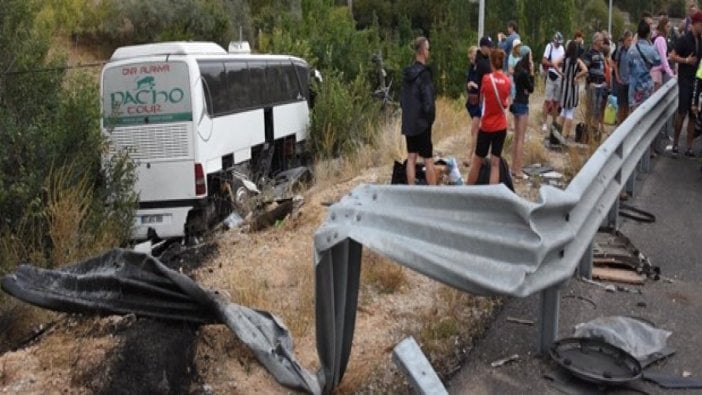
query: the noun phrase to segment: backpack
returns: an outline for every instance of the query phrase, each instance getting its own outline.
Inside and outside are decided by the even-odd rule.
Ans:
[[[407,180],[406,171],[407,160],[405,159],[402,163],[395,161],[394,163],[392,176],[391,180],[391,184],[395,185],[398,184],[407,184]],[[426,184],[426,174],[424,169],[424,165],[417,163],[415,166],[415,181],[417,185],[422,185]]]
[[[549,53],[547,59],[548,62],[551,62],[552,57],[552,53],[553,47],[552,43],[547,44],[547,46],[549,50]],[[543,60],[542,58],[541,65],[541,71],[542,75],[546,75],[546,74],[548,71],[547,67],[545,65]]]
[[[500,158],[500,170],[499,181],[507,186],[510,190],[514,192],[514,187],[510,172],[508,163],[504,158]],[[475,185],[485,185],[489,184],[490,178],[491,163],[489,159],[485,158],[480,168],[478,178]]]

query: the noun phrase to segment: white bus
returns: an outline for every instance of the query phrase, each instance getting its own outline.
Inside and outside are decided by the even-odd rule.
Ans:
[[[218,197],[241,196],[252,183],[244,180],[246,175],[254,180],[288,168],[303,154],[309,121],[309,67],[303,59],[281,55],[253,55],[249,53],[229,53],[217,44],[202,42],[167,42],[118,48],[103,69],[101,77],[102,128],[110,143],[110,155],[125,149],[137,165],[136,189],[139,194],[139,203],[133,235],[135,239],[181,237],[204,230],[213,218]]]

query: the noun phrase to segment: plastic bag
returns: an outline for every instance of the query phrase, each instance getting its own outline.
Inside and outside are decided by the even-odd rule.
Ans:
[[[626,351],[640,361],[644,361],[654,354],[658,353],[666,348],[667,340],[672,332],[656,328],[650,324],[640,319],[622,316],[611,316],[607,317],[601,317],[594,320],[576,325],[574,333],[574,337],[590,338],[597,338]]]

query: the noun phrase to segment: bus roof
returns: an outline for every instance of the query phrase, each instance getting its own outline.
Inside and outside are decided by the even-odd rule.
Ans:
[[[200,60],[223,60],[227,59],[236,60],[291,60],[308,64],[305,60],[293,56],[287,55],[251,54],[235,54],[229,53],[216,43],[208,42],[164,42],[129,46],[117,48],[109,61],[116,61],[147,57],[158,56],[178,55],[193,56]]]
[[[217,44],[210,42],[164,42],[129,46],[117,48],[111,57],[111,61],[158,55],[226,55],[227,51]]]

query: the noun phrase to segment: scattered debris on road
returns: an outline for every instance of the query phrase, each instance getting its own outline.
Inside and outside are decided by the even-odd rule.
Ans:
[[[514,355],[494,361],[491,363],[491,367],[495,368],[500,367],[508,363],[519,360],[520,358],[519,354],[514,354]]]
[[[532,326],[536,323],[532,320],[529,320],[516,318],[512,317],[508,317],[507,316],[506,321],[510,322],[524,325],[528,325]]]

